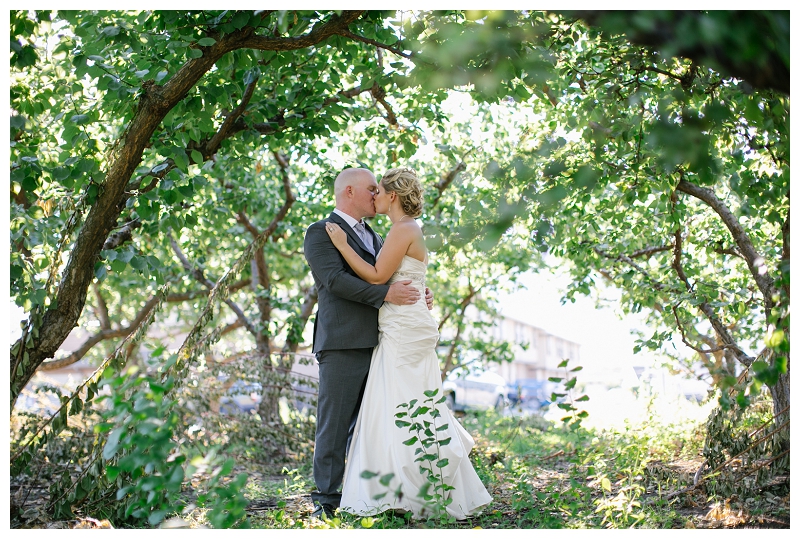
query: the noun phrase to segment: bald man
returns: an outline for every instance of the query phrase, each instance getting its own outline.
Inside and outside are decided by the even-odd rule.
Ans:
[[[319,364],[319,384],[313,472],[317,490],[310,493],[315,505],[313,516],[331,518],[340,501],[345,459],[359,410],[369,369],[373,349],[378,343],[378,310],[385,301],[399,305],[410,305],[418,301],[421,293],[408,280],[389,285],[371,285],[359,278],[334,246],[325,229],[326,222],[335,222],[348,234],[348,242],[363,259],[373,265],[383,243],[382,238],[371,230],[364,220],[375,216],[374,198],[378,190],[378,184],[372,172],[363,168],[350,168],[341,172],[334,182],[335,208],[328,218],[312,224],[307,230],[304,243],[304,253],[312,272],[318,294],[318,310],[314,326],[313,351]],[[427,307],[432,308],[432,294],[426,288]]]

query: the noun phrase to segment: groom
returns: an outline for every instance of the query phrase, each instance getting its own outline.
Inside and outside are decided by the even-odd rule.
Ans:
[[[384,301],[399,305],[411,305],[417,302],[421,293],[407,280],[388,285],[371,285],[360,279],[344,260],[331,241],[325,229],[326,222],[335,222],[348,234],[348,242],[363,259],[373,265],[384,241],[363,221],[365,217],[375,217],[374,197],[378,191],[378,184],[372,172],[361,167],[343,170],[336,178],[334,188],[336,206],[329,218],[313,223],[307,230],[304,243],[304,253],[312,272],[318,294],[318,310],[314,326],[313,349],[319,364],[319,380],[317,418],[313,471],[317,490],[310,493],[315,505],[313,516],[331,518],[340,501],[346,454],[355,425],[369,369],[373,349],[378,343],[378,310]],[[432,308],[432,294],[426,288],[426,303]]]

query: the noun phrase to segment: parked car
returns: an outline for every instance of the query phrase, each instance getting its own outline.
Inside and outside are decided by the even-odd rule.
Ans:
[[[224,414],[247,413],[256,413],[262,398],[262,385],[257,382],[246,381],[239,379],[226,389],[225,393],[219,400],[220,412]],[[316,409],[317,387],[316,380],[312,377],[299,377],[293,379],[291,395],[288,404],[298,411],[313,413]]]
[[[480,409],[487,409],[493,407],[498,410],[504,408],[507,402],[506,395],[506,381],[498,374],[485,370],[477,370],[469,371],[459,368],[453,370],[446,378],[443,383],[443,390],[446,397],[446,404],[451,410]]]
[[[539,410],[548,407],[551,402],[550,398],[552,393],[555,388],[553,383],[546,380],[542,380],[525,378],[526,379],[519,379],[508,385],[507,394],[510,407],[518,407],[533,410]]]
[[[254,382],[248,382],[241,380],[236,380],[227,390],[225,395],[220,398],[219,402],[220,408],[220,412],[224,414],[247,413],[255,413],[259,404],[262,400],[261,393],[262,389],[261,384]]]

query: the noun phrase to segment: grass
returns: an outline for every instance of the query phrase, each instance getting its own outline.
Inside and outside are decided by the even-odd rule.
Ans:
[[[309,444],[298,444],[296,452],[283,457],[273,452],[268,456],[252,436],[231,437],[226,444],[225,456],[233,456],[237,464],[231,476],[244,472],[248,478],[242,493],[248,501],[248,527],[260,529],[308,529],[327,528],[350,529],[407,529],[430,528],[469,529],[618,529],[622,528],[663,529],[752,527],[769,528],[789,527],[789,486],[762,490],[748,497],[723,499],[706,493],[702,488],[675,497],[668,496],[693,483],[694,473],[701,466],[705,427],[703,414],[665,419],[644,402],[649,416],[639,424],[625,423],[614,428],[602,429],[582,426],[573,430],[538,416],[507,416],[492,411],[463,413],[458,419],[476,441],[469,458],[494,501],[479,514],[459,523],[420,519],[388,513],[366,518],[341,513],[329,522],[309,517],[313,509],[309,494],[314,488]],[[210,527],[204,508],[195,507],[173,521],[181,527]],[[81,527],[98,515],[85,515],[76,522],[47,523],[47,527]],[[190,503],[197,485],[193,484],[184,493]],[[22,527],[40,527],[36,522],[29,522]]]
[[[493,497],[492,503],[480,514],[461,522],[445,524],[386,513],[370,518],[338,513],[333,520],[325,522],[309,517],[313,508],[308,494],[314,487],[309,457],[295,465],[272,471],[251,462],[247,469],[251,476],[245,496],[252,501],[249,517],[250,527],[270,529],[327,528],[352,529],[367,528],[378,529],[437,528],[470,529],[568,528],[573,529],[620,528],[642,528],[659,529],[704,527],[703,518],[711,512],[707,500],[698,495],[680,496],[667,501],[666,494],[691,484],[693,474],[701,462],[702,424],[687,422],[667,424],[654,422],[646,427],[626,426],[613,430],[567,429],[536,416],[509,417],[490,411],[463,415],[460,420],[476,441],[470,457],[477,473]],[[756,511],[765,511],[773,516],[782,511],[775,503],[752,504]],[[737,508],[729,503],[728,512],[735,512]],[[784,512],[788,515],[788,496]]]

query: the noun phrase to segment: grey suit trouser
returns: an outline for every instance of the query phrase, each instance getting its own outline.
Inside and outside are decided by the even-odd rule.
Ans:
[[[319,365],[319,380],[316,433],[313,466],[313,472],[317,490],[311,493],[312,500],[319,504],[323,503],[338,507],[341,499],[340,489],[342,485],[345,463],[345,457],[349,449],[364,391],[372,355],[373,348],[318,351],[316,355]]]

